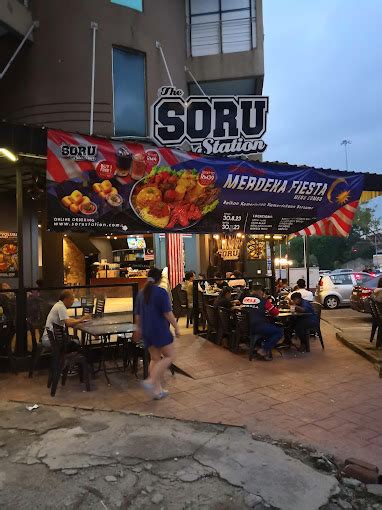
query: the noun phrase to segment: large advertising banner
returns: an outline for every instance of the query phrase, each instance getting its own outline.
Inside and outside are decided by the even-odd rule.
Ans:
[[[13,232],[0,232],[0,278],[13,278],[18,276],[18,252],[17,233]]]
[[[203,155],[137,143],[128,143],[53,130],[48,130],[47,186],[48,202],[48,225],[51,230],[102,233],[184,232],[205,233],[292,234],[351,205],[356,206],[363,189],[363,174],[345,174],[340,177],[338,172],[309,168],[283,167],[279,169],[270,164],[238,159],[209,157]],[[346,211],[338,221],[346,221]]]

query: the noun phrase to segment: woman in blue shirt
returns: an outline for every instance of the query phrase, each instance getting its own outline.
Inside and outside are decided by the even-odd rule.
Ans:
[[[173,363],[174,357],[173,337],[170,330],[170,324],[174,327],[176,336],[179,337],[179,328],[175,317],[173,313],[168,293],[165,289],[159,287],[161,279],[162,271],[156,268],[151,268],[148,274],[148,279],[146,284],[142,291],[138,294],[135,312],[136,331],[135,336],[138,340],[143,339],[145,347],[149,350],[151,360],[149,368],[149,376],[143,383],[144,388],[148,391],[153,394],[154,399],[161,399],[167,396],[168,392],[161,387],[161,380],[164,373]]]

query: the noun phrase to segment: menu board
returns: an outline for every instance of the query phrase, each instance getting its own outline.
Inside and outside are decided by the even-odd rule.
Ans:
[[[13,278],[18,276],[18,252],[17,233],[7,232],[0,232],[0,278]]]
[[[149,232],[178,232],[203,233],[292,234],[322,219],[337,215],[338,211],[349,206],[356,209],[363,187],[363,174],[333,172],[304,167],[275,166],[271,164],[231,158],[214,158],[174,149],[153,147],[145,144],[115,141],[49,129],[47,168],[48,224],[50,230],[80,232],[134,234]],[[345,210],[335,221],[349,223]]]

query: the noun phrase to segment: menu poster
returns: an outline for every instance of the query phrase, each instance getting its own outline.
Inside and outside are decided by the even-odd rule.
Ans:
[[[0,278],[13,278],[18,276],[18,252],[17,233],[7,232],[0,232]]]
[[[160,233],[200,233],[293,234],[319,221],[331,217],[340,235],[348,235],[351,226],[350,209],[353,216],[363,189],[363,175],[359,174],[284,165],[229,158],[213,157],[141,143],[123,142],[54,130],[48,130],[47,182],[48,223],[49,230],[133,235],[147,232]]]

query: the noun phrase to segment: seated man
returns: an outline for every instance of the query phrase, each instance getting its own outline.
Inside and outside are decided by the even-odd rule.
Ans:
[[[306,342],[306,336],[310,329],[314,329],[319,326],[319,321],[310,302],[302,297],[302,294],[299,292],[294,292],[291,296],[291,301],[295,306],[297,312],[303,313],[307,313],[310,315],[295,318],[294,328],[296,335],[301,341],[301,348],[303,348]]]
[[[243,306],[248,307],[249,313],[251,335],[259,335],[264,337],[260,349],[257,350],[257,355],[262,359],[269,362],[272,358],[272,350],[283,337],[283,330],[270,322],[268,316],[276,317],[279,313],[279,311],[265,295],[264,288],[260,285],[254,285],[252,289],[252,296],[244,299]]]
[[[216,299],[214,303],[214,307],[216,308],[220,307],[223,308],[230,309],[234,306],[234,302],[232,300],[232,290],[228,287],[227,287],[222,290],[221,291],[219,295]]]
[[[187,294],[188,304],[189,308],[193,308],[193,283],[195,279],[195,273],[192,271],[190,271],[185,274],[185,278],[183,283],[182,286],[182,290],[184,290]]]
[[[288,295],[289,302],[291,299],[292,294],[296,291],[299,292],[304,300],[311,302],[315,299],[312,292],[306,289],[306,284],[305,280],[301,278],[297,282],[297,288],[292,289],[294,290]]]
[[[73,327],[91,318],[91,315],[85,315],[80,318],[69,317],[68,310],[73,304],[75,298],[71,290],[64,290],[61,294],[59,300],[52,308],[48,315],[42,339],[42,343],[44,347],[50,347],[50,343],[47,330],[53,331],[53,324],[69,327]],[[78,339],[76,343],[74,340],[71,344],[78,343]]]

